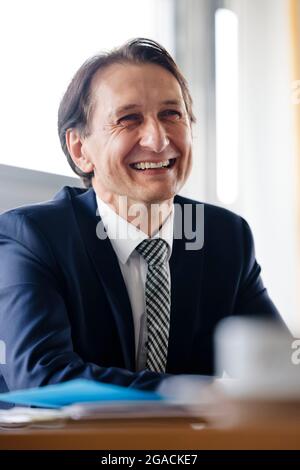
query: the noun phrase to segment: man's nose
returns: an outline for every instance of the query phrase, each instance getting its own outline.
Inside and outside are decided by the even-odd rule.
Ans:
[[[151,119],[144,123],[141,130],[141,137],[139,143],[143,148],[147,149],[156,153],[161,153],[169,144],[169,139],[167,135],[166,131],[161,123],[155,119]]]

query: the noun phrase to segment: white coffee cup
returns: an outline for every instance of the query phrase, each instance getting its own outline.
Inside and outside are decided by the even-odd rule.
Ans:
[[[293,351],[292,347],[293,339],[286,327],[275,321],[261,319],[256,317],[230,317],[221,321],[217,327],[215,334],[215,364],[216,374],[221,376],[225,373],[236,381],[227,381],[228,392],[234,395],[249,397],[274,398],[296,397],[300,399],[300,366],[295,365],[292,361]]]

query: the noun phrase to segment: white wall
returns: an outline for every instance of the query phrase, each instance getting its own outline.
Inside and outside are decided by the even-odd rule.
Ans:
[[[194,99],[198,123],[195,128],[194,170],[182,194],[219,205],[225,205],[217,198],[216,189],[215,118],[214,14],[217,7],[232,8],[239,16],[239,100],[240,104],[239,135],[239,191],[237,201],[225,207],[238,213],[247,219],[253,231],[256,247],[257,258],[262,267],[262,276],[272,298],[286,321],[295,334],[300,335],[300,321],[298,296],[297,273],[296,181],[296,165],[295,138],[293,124],[293,107],[291,99],[291,46],[290,41],[288,0],[187,0],[183,2],[176,0],[179,13],[177,43],[178,60],[188,78]]]
[[[247,218],[253,229],[256,241],[257,257],[263,268],[263,277],[271,295],[288,324],[294,332],[300,334],[300,321],[297,300],[297,238],[296,215],[296,165],[295,140],[293,124],[293,108],[291,98],[291,52],[288,4],[287,0],[237,0],[240,23],[240,65],[241,75],[240,98],[241,107],[240,161],[240,173],[239,198],[234,208]]]

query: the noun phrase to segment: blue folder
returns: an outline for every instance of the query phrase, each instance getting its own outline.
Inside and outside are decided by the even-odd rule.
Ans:
[[[49,385],[36,388],[14,391],[6,393],[0,393],[0,401],[24,405],[52,408],[56,408],[69,405],[76,403],[104,401],[117,401],[161,400],[162,398],[158,393],[152,392],[142,391],[135,389],[83,379],[77,379],[53,385]]]

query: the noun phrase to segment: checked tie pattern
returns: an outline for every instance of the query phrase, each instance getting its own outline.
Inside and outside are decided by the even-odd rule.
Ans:
[[[136,249],[143,257],[148,265],[145,289],[146,310],[148,335],[147,350],[147,361],[146,365],[147,369],[157,372],[165,372],[166,366],[168,347],[171,297],[170,296],[170,285],[169,272],[167,263],[168,251],[168,245],[163,239],[146,239],[140,243]]]

